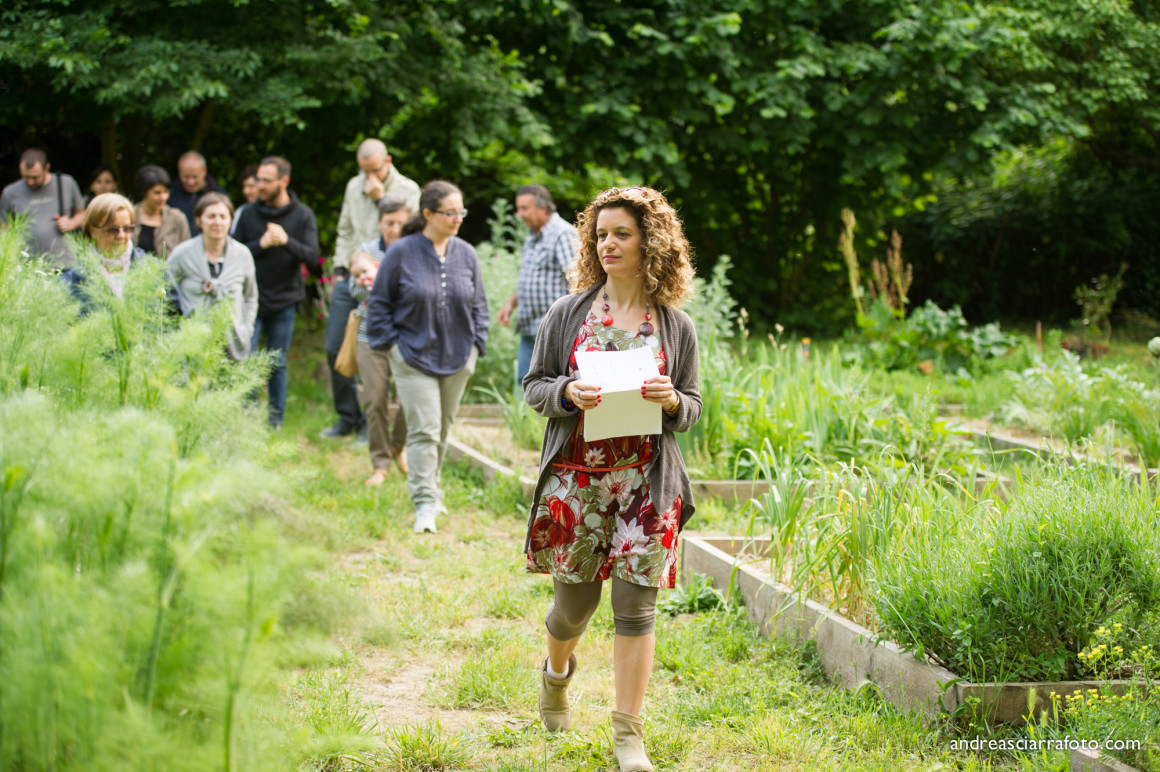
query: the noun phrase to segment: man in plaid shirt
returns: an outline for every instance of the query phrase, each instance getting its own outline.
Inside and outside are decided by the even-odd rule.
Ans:
[[[505,326],[511,323],[512,310],[519,307],[516,328],[520,335],[517,371],[517,383],[521,383],[529,368],[536,335],[543,317],[554,302],[568,293],[566,272],[575,259],[578,242],[578,234],[574,227],[556,213],[556,207],[547,188],[541,185],[526,185],[519,189],[515,198],[517,214],[530,231],[523,247],[516,292],[505,304],[497,316],[498,323]]]

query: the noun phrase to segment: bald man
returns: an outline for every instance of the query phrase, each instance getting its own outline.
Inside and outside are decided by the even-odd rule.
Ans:
[[[350,297],[348,280],[350,256],[362,243],[380,237],[377,201],[387,194],[403,199],[411,211],[418,212],[420,186],[400,173],[393,165],[384,142],[371,138],[360,143],[356,156],[360,172],[347,183],[339,219],[333,266],[334,282],[326,333],[326,351],[331,370],[332,388],[338,421],[321,433],[324,438],[337,438],[356,432],[365,434],[365,419],[358,401],[356,380],[342,375],[333,369],[342,344],[347,317],[357,304]]]
[[[204,195],[210,192],[227,193],[208,173],[206,160],[202,154],[192,150],[186,152],[179,158],[177,166],[178,174],[171,184],[168,205],[176,208],[183,212],[187,218],[192,236],[196,236],[201,232],[195,223],[193,213],[197,204]]]

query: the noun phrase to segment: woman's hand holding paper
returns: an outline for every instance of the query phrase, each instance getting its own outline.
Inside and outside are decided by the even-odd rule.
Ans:
[[[648,401],[660,404],[664,410],[673,410],[679,399],[669,377],[664,375],[654,375],[645,380],[641,388],[641,396]]]
[[[565,396],[581,410],[589,410],[597,406],[600,402],[600,387],[587,381],[579,380],[573,380],[565,388]]]

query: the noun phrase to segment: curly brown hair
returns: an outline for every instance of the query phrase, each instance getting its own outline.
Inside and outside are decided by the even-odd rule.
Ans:
[[[645,187],[609,188],[599,194],[578,217],[577,226],[580,242],[577,258],[567,276],[573,293],[579,293],[605,280],[605,272],[597,253],[596,223],[599,214],[603,209],[620,208],[631,213],[641,231],[642,271],[645,294],[658,304],[678,307],[690,298],[693,291],[694,272],[691,249],[676,211],[659,191]]]

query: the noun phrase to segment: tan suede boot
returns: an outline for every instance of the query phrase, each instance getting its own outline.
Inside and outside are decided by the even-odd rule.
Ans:
[[[621,772],[653,772],[654,768],[645,752],[643,741],[643,718],[613,710],[611,714],[613,737],[613,751]]]
[[[542,667],[541,691],[539,701],[539,712],[546,730],[550,732],[570,730],[571,724],[571,712],[567,692],[568,686],[577,669],[577,659],[573,653],[568,660],[567,678],[558,681],[547,674],[548,659],[546,658]]]

